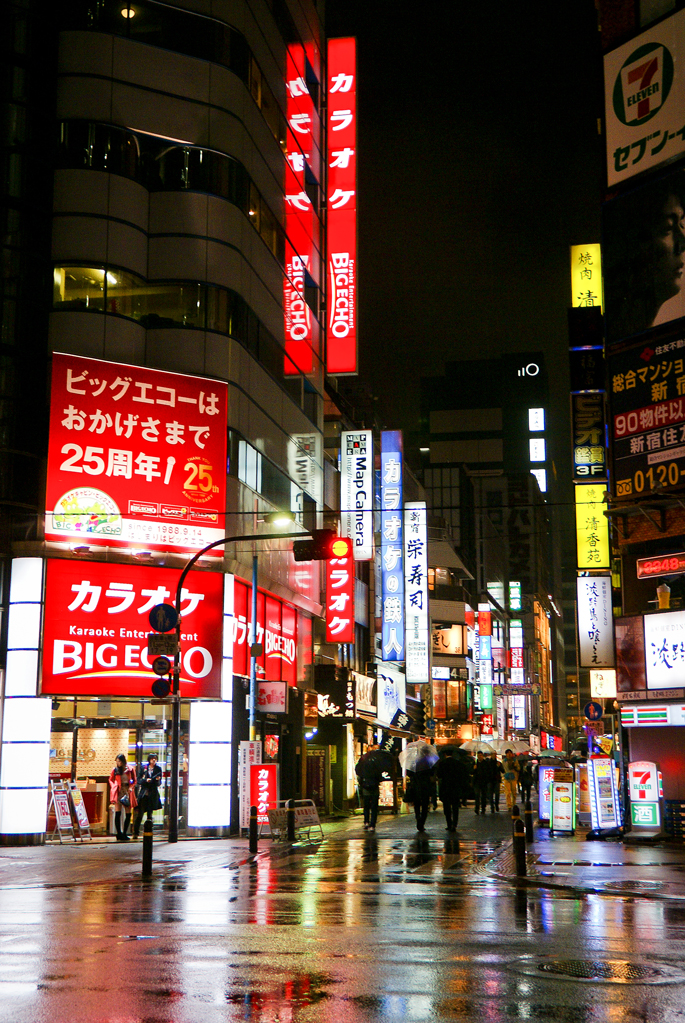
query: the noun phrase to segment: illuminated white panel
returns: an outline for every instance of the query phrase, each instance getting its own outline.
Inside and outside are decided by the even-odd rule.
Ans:
[[[222,667],[222,699],[226,701],[232,700],[233,682],[234,619],[234,577],[231,573],[224,576],[223,656]]]
[[[528,412],[529,420],[529,431],[534,432],[545,430],[545,412],[544,408],[529,408]]]
[[[8,634],[8,649],[38,648],[40,636],[41,604],[10,604]]]
[[[221,785],[230,784],[231,776],[231,743],[220,744],[208,743],[201,744],[191,743],[189,747],[189,785],[195,785],[216,784]]]
[[[48,782],[50,745],[48,741],[40,743],[5,743],[2,752],[2,762],[0,766],[0,786],[4,789],[30,789],[41,788],[45,791]]]
[[[36,742],[49,741],[51,713],[51,700],[38,698],[17,698],[6,700],[4,706],[2,742]]]
[[[47,788],[43,789],[28,789],[0,790],[0,834],[6,835],[13,834],[40,834],[46,831],[47,805]]]
[[[530,438],[529,440],[530,462],[541,462],[546,460],[546,446],[544,438]]]
[[[38,650],[33,650],[10,650],[7,654],[5,689],[5,697],[19,696],[36,697],[38,670]]]
[[[10,603],[25,602],[40,602],[42,598],[42,585],[43,559],[37,558],[16,558],[12,560],[10,591]]]
[[[541,493],[547,493],[547,473],[545,469],[534,469],[530,472],[536,478]]]
[[[189,785],[188,798],[188,827],[226,827],[230,825],[231,791],[230,786],[223,786],[209,785],[205,786]]]
[[[232,718],[232,704],[221,702],[199,702],[190,704],[190,743],[230,742],[231,738]]]

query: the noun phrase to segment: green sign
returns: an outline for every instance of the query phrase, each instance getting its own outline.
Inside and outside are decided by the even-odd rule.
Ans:
[[[631,822],[634,827],[648,827],[657,829],[660,827],[659,810],[659,803],[635,802],[631,802]]]

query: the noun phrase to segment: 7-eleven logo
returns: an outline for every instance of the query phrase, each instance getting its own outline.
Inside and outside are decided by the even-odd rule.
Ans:
[[[669,51],[661,43],[643,45],[630,55],[621,69],[615,83],[613,97],[615,113],[622,122],[627,125],[641,124],[655,115],[665,102],[671,87],[673,76],[673,62]]]

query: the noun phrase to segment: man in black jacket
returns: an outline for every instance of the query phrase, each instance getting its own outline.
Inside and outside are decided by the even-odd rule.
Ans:
[[[460,803],[465,792],[468,780],[466,768],[460,759],[454,758],[452,750],[448,749],[445,753],[444,759],[440,760],[437,766],[436,771],[439,783],[439,794],[442,802],[447,825],[447,830],[451,831],[457,828],[458,823]]]

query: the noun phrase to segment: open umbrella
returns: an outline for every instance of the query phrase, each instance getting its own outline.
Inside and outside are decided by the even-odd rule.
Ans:
[[[379,778],[382,773],[391,773],[394,760],[393,755],[384,750],[376,749],[369,751],[361,756],[357,764],[356,770],[360,777]]]
[[[416,741],[408,743],[404,750],[399,753],[399,762],[406,771],[419,772],[429,770],[438,762],[439,756],[435,747],[430,744],[423,741]]]
[[[467,751],[477,753],[477,752],[490,753],[495,752],[494,747],[489,743],[482,740],[470,740],[462,744],[460,748]]]
[[[526,753],[531,751],[529,744],[521,740],[488,739],[488,742],[499,755],[505,753],[507,749],[511,749],[515,753],[521,752]]]
[[[545,749],[535,754],[536,757],[541,758],[565,758],[567,754],[562,750],[557,750]]]

